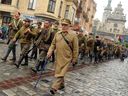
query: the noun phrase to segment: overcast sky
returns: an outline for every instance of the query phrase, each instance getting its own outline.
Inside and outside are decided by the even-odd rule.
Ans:
[[[97,18],[101,20],[102,20],[102,16],[104,11],[104,9],[107,5],[108,4],[108,0],[94,0],[97,4],[97,11],[95,15],[95,18]],[[112,0],[112,3],[111,4],[113,11],[114,9],[120,1],[121,1],[121,2],[123,6],[122,6],[124,9],[124,14],[126,14],[127,18],[128,21],[128,6],[127,2],[128,0]],[[127,20],[126,27],[128,27],[128,22]]]

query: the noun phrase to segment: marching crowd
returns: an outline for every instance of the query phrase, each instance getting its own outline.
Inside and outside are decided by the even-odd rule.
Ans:
[[[50,96],[54,95],[57,91],[65,88],[64,81],[64,77],[70,65],[75,66],[79,60],[84,62],[87,61],[90,63],[98,64],[98,63],[121,57],[122,56],[127,56],[127,49],[122,45],[117,44],[113,41],[103,38],[105,37],[98,36],[94,36],[94,34],[93,33],[85,34],[84,33],[82,29],[76,30],[71,26],[71,22],[67,19],[63,19],[60,24],[56,21],[52,23],[48,20],[44,21],[44,25],[42,28],[42,22],[38,21],[35,27],[31,25],[32,21],[30,19],[26,18],[23,22],[20,18],[20,12],[16,12],[13,17],[12,21],[8,25],[6,32],[8,29],[8,36],[4,35],[7,40],[8,47],[4,57],[1,58],[5,63],[11,51],[12,53],[12,58],[9,60],[12,60],[17,69],[21,66],[28,66],[28,58],[30,57],[30,59],[35,59],[38,63],[34,65],[36,66],[30,69],[34,72],[39,72],[43,66],[41,65],[48,59],[50,59],[55,65],[55,76],[56,80],[53,83],[51,87],[50,92],[45,95],[46,96]],[[19,42],[21,47],[21,53],[19,57],[20,58],[16,58],[16,42]],[[29,56],[28,55],[30,51],[31,55]],[[24,60],[24,63],[21,62]]]

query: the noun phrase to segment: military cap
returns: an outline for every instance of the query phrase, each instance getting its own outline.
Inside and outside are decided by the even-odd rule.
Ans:
[[[71,24],[71,21],[68,19],[62,19],[61,24],[68,24],[66,25]]]
[[[24,19],[25,22],[30,22],[33,21],[28,18]]]

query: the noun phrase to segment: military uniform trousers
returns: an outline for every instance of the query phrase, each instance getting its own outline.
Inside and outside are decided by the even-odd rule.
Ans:
[[[33,48],[30,58],[33,59],[31,58],[37,59],[37,56],[38,50],[35,46],[35,48]]]
[[[45,69],[44,67],[46,66],[43,66],[44,61],[46,58],[49,46],[51,45],[47,44],[46,45],[43,45],[43,46],[39,48],[39,58],[37,60],[36,67],[35,65],[36,71],[40,71],[42,68]],[[45,49],[44,47],[45,46]],[[46,48],[46,46],[47,46],[47,47]]]
[[[10,42],[10,44],[8,46],[7,52],[4,58],[6,60],[8,57],[11,51],[12,51],[13,58],[11,59],[16,60],[16,44],[11,45],[12,42]]]
[[[21,53],[17,63],[18,63],[19,66],[23,60],[24,59],[25,60],[25,64],[28,64],[28,52],[30,48],[31,44],[25,43],[21,43]]]
[[[53,83],[51,87],[53,89],[58,90],[62,88],[63,87],[64,89],[64,77],[56,77],[56,78]]]

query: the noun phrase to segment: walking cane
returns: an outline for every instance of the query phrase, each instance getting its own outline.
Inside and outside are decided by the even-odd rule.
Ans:
[[[47,66],[48,60],[49,59],[45,58],[42,63],[41,66],[41,74],[40,72],[39,77],[36,82],[34,88],[36,88],[38,84],[41,79],[43,72],[45,69],[46,64]]]

